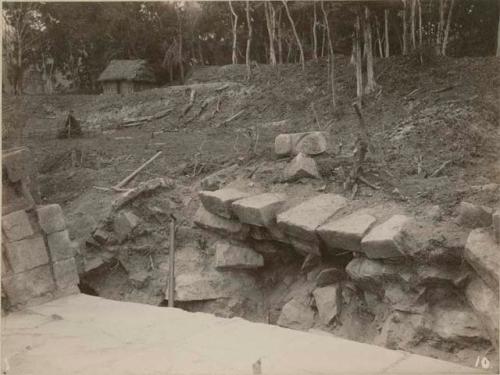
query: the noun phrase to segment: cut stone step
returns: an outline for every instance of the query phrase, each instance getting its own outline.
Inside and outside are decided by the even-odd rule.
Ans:
[[[372,216],[367,214],[354,213],[340,219],[327,222],[318,228],[317,232],[328,247],[332,249],[341,249],[360,252],[361,250],[361,240],[377,220]]]
[[[241,223],[235,220],[229,220],[213,214],[208,212],[201,204],[195,215],[194,220],[195,224],[202,228],[222,235],[226,235],[233,238],[244,240],[248,236],[249,230],[249,226]]]
[[[413,220],[405,215],[394,215],[387,221],[373,228],[361,241],[361,252],[365,253],[370,258],[388,258],[401,257],[411,253],[416,249],[416,243],[408,230],[409,226],[413,224]]]
[[[242,223],[244,223],[259,226],[269,227],[275,223],[277,213],[279,212],[285,203],[286,195],[277,193],[265,193],[238,200],[232,203],[232,207],[233,211]]]
[[[214,191],[200,191],[199,196],[201,201],[206,210],[216,215],[229,219],[234,218],[235,216],[232,210],[232,203],[237,200],[245,198],[250,196],[252,194],[231,188],[224,188]]]
[[[495,291],[499,291],[500,269],[500,245],[496,244],[492,234],[485,228],[479,228],[471,231],[468,237],[464,251],[465,258],[487,285]]]
[[[283,230],[287,236],[291,237],[298,245],[293,245],[300,251],[304,251],[314,253],[319,255],[319,238],[316,233],[316,229],[341,209],[347,205],[347,201],[344,197],[334,194],[321,194],[310,199],[282,213],[277,216],[277,221],[279,228]]]
[[[465,291],[466,298],[469,304],[488,334],[492,342],[498,350],[499,346],[499,322],[500,322],[498,293],[489,288],[482,280],[481,278],[477,277],[470,282]]]
[[[215,246],[216,248],[216,257],[215,255],[216,268],[227,269],[254,269],[262,267],[264,264],[264,259],[262,255],[248,247],[235,245],[225,241],[218,241]]]

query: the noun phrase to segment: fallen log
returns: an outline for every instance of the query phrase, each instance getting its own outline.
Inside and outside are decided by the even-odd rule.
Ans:
[[[245,110],[242,110],[237,113],[229,118],[223,121],[218,125],[216,126],[217,128],[225,125],[239,117],[244,111]]]

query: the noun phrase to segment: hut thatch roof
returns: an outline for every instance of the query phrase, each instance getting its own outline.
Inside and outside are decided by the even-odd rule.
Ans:
[[[153,71],[148,66],[146,60],[111,60],[109,64],[99,77],[97,81],[118,81],[122,80],[140,82],[156,82],[156,80]]]

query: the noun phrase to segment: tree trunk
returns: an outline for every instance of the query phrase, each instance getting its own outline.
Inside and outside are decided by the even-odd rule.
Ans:
[[[384,57],[383,53],[382,42],[380,32],[380,26],[378,18],[376,14],[375,15],[376,25],[377,39],[377,43],[379,51],[379,55],[381,59],[382,58]]]
[[[500,57],[500,13],[499,16],[497,31],[497,45],[496,56],[499,57]]]
[[[446,52],[448,41],[449,34],[451,23],[452,13],[455,2],[455,0],[451,0],[449,7],[448,15],[446,24],[446,28],[444,34],[442,46],[442,55],[446,56]]]
[[[318,58],[317,49],[317,18],[316,5],[316,1],[313,1],[313,16],[314,14],[313,21],[313,25],[312,29],[313,37],[313,56],[312,56],[314,61],[317,62]]]
[[[272,66],[276,66],[276,57],[274,45],[274,41],[275,37],[274,38],[275,28],[275,12],[271,2],[264,2],[264,8],[266,19],[266,23],[268,31],[269,39],[269,62]]]
[[[287,2],[286,0],[282,0],[282,1],[284,5],[287,16],[291,25],[294,36],[295,36],[296,42],[300,52],[300,62],[302,66],[302,69],[305,70],[305,65],[304,54],[302,44],[299,37],[293,20],[288,7]]]
[[[278,40],[278,60],[279,64],[283,64],[283,52],[282,37],[281,18],[282,13],[281,9],[279,9],[278,14],[277,28]]]
[[[414,51],[416,48],[416,0],[411,0],[411,29],[412,47]]]
[[[422,48],[423,38],[422,19],[422,13],[421,0],[418,0],[418,8],[419,26],[419,47]]]
[[[324,25],[322,28],[322,35],[321,52],[321,58],[325,57],[324,56],[324,53],[326,41],[326,28]]]
[[[336,109],[336,101],[335,86],[334,57],[333,44],[331,36],[329,24],[328,15],[324,7],[324,3],[322,0],[320,4],[323,15],[324,22],[326,30],[328,45],[329,56],[328,59],[328,72],[329,80],[331,88],[332,101],[332,105],[334,112]]]
[[[390,52],[389,35],[389,9],[385,9],[384,12],[384,29],[385,49],[385,56],[386,58],[390,56]]]
[[[407,55],[408,51],[407,44],[407,16],[406,18],[407,12],[407,0],[403,0],[403,6],[404,4],[403,11],[403,37],[402,35],[403,41],[403,49],[402,53],[403,55]]]
[[[249,0],[247,0],[246,3],[246,14],[248,29],[248,34],[246,50],[246,58],[247,76],[247,80],[251,80],[251,70],[250,53],[252,37],[253,30],[252,29],[252,25],[250,13],[250,4]]]
[[[363,96],[363,86],[362,63],[361,40],[361,25],[360,14],[359,9],[356,16],[355,29],[355,36],[354,40],[356,72],[356,90],[358,103],[361,108]]]
[[[178,52],[179,56],[178,57],[180,73],[181,82],[183,85],[184,81],[184,77],[183,56],[183,44],[182,25],[181,10],[179,9],[177,10],[178,22],[179,43],[179,48]]]
[[[439,0],[439,20],[437,33],[436,42],[436,54],[440,56],[442,49],[442,37],[444,26],[444,0]]]
[[[228,1],[229,5],[232,16],[231,18],[233,39],[232,44],[232,64],[237,64],[237,34],[238,16],[235,12],[233,7],[232,4],[231,0]]]
[[[366,59],[367,63],[366,67],[367,71],[367,76],[366,93],[368,94],[373,92],[376,88],[376,84],[374,75],[373,58],[373,53],[372,48],[373,44],[372,39],[372,33],[370,12],[369,8],[365,5],[365,23],[364,25],[366,30],[365,34],[365,38],[364,47],[366,51]]]

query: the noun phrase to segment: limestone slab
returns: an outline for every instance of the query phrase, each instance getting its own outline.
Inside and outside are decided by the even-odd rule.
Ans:
[[[229,220],[213,214],[209,212],[201,205],[195,214],[194,221],[195,224],[202,228],[222,235],[226,235],[238,239],[245,239],[248,235],[249,231],[249,227],[235,220]]]
[[[261,254],[260,254],[248,247],[241,245],[236,245],[226,241],[218,241],[215,246],[216,247],[215,264],[216,268],[227,269],[253,269],[262,267],[264,264],[264,259]]]
[[[389,258],[400,257],[413,252],[415,248],[415,242],[408,230],[413,221],[412,219],[404,215],[394,215],[387,221],[373,228],[361,241],[361,252],[365,253],[370,258]]]
[[[66,229],[65,231],[55,232],[47,236],[47,240],[52,261],[57,261],[66,259],[72,257],[76,256],[76,243],[70,240],[69,233]]]
[[[34,298],[55,290],[55,285],[49,265],[44,265],[25,272],[2,278],[2,287],[8,298],[10,304],[15,305],[26,302]]]
[[[22,240],[5,244],[7,257],[10,265],[14,273],[18,273],[23,272],[48,263],[49,259],[48,253],[42,236],[38,236],[33,238],[29,238]]]
[[[63,212],[61,208],[58,204],[52,204],[50,205],[41,206],[37,208],[37,212],[39,223],[43,231],[48,234],[61,231],[66,229],[66,221]]]
[[[79,282],[79,277],[75,260],[74,258],[69,258],[64,260],[58,261],[53,263],[53,269],[57,287],[60,289],[65,289],[72,286],[77,286]]]
[[[214,191],[201,191],[199,195],[201,201],[206,210],[212,213],[225,218],[230,219],[235,217],[235,216],[232,210],[232,204],[234,201],[248,197],[252,194],[245,192],[232,188],[224,188]]]
[[[259,226],[269,227],[275,223],[277,213],[281,210],[285,202],[286,197],[284,194],[274,193],[265,193],[238,200],[232,203],[232,207],[239,220],[243,223]]]
[[[313,295],[315,300],[321,322],[325,325],[329,325],[335,318],[340,312],[342,302],[341,301],[341,289],[340,284],[336,284],[323,287],[317,288],[313,291]]]
[[[334,249],[341,249],[360,252],[361,248],[361,241],[362,239],[372,227],[375,224],[376,220],[373,216],[366,214],[355,213],[345,217],[327,222],[318,228],[317,232],[328,247]]]

